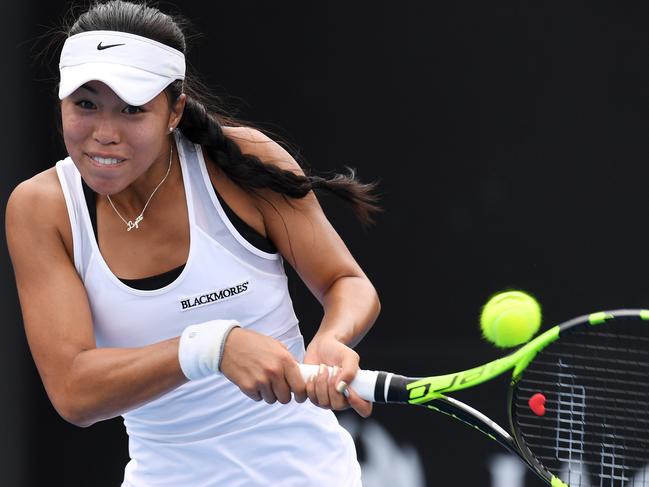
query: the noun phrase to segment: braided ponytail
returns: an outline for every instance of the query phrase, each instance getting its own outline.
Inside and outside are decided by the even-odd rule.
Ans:
[[[224,134],[218,113],[210,111],[203,103],[195,98],[198,94],[186,93],[187,97],[184,114],[178,127],[189,140],[204,147],[209,156],[236,184],[245,189],[252,190],[266,188],[291,198],[304,198],[311,190],[323,190],[335,195],[350,204],[358,219],[364,224],[372,223],[372,214],[380,210],[377,197],[373,192],[377,183],[361,183],[355,179],[355,171],[349,167],[349,174],[336,174],[328,178],[310,174],[300,175],[263,162],[258,157],[248,154],[243,154],[235,142]],[[169,87],[171,98],[176,99],[180,94],[177,86]],[[191,91],[185,79],[185,92]]]
[[[271,164],[266,164],[253,155],[243,154],[235,142],[224,134],[223,126],[246,126],[244,123],[225,112],[218,98],[211,94],[195,75],[188,71],[184,81],[174,81],[165,90],[172,105],[184,92],[187,96],[184,114],[178,127],[189,140],[203,146],[210,158],[239,186],[250,191],[266,188],[290,198],[303,198],[312,190],[324,190],[337,196],[349,203],[359,220],[364,224],[372,223],[372,214],[380,210],[375,190],[377,183],[362,184],[356,179],[354,170],[348,168],[348,174],[336,174],[330,177],[311,175],[305,170],[306,175],[299,175]],[[91,30],[113,30],[131,33],[152,39],[186,53],[186,41],[182,28],[190,24],[185,19],[169,16],[152,7],[142,3],[133,3],[120,0],[93,3],[88,11],[78,17],[72,26],[67,29],[68,36]]]

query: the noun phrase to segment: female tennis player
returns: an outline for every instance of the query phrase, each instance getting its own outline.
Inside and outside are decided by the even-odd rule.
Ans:
[[[60,59],[59,95],[63,137],[69,157],[21,184],[13,192],[7,205],[7,233],[29,345],[50,400],[63,419],[82,427],[122,414],[129,438],[130,461],[125,468],[123,487],[166,486],[360,486],[360,471],[352,441],[331,412],[351,406],[364,417],[372,408],[347,387],[358,369],[359,357],[352,347],[363,337],[378,316],[379,302],[374,288],[326,219],[312,190],[325,189],[346,199],[364,219],[377,208],[369,186],[341,174],[331,179],[308,176],[283,148],[261,132],[237,123],[211,107],[209,95],[185,70],[185,39],[178,21],[147,5],[118,1],[96,3],[68,28]],[[287,288],[283,259],[290,263],[323,306],[325,316],[306,350]],[[336,366],[333,378],[324,370],[304,383],[296,362]]]

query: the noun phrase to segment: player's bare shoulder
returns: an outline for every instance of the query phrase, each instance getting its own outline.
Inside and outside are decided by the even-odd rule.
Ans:
[[[72,247],[72,235],[64,195],[55,168],[52,167],[20,183],[12,192],[7,202],[5,219],[6,233],[10,248],[28,243],[26,239],[36,239],[47,244],[49,234],[52,243],[54,244],[53,236],[57,234],[64,244],[69,255],[71,255]]]

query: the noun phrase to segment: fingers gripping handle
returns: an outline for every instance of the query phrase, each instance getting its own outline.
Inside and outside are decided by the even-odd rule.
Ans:
[[[375,402],[375,389],[379,374],[377,371],[363,370],[359,370],[356,375],[350,386],[360,397],[368,401]],[[319,366],[310,364],[298,364],[300,371],[305,382],[312,376],[317,375],[319,371]],[[328,367],[329,373],[331,376],[333,373],[333,367]],[[378,399],[383,403],[383,398]]]

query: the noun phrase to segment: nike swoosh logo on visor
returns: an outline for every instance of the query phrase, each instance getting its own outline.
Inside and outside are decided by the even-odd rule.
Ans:
[[[114,47],[118,46],[122,46],[126,44],[118,44],[106,45],[102,45],[102,42],[100,42],[97,47],[97,50],[103,50]]]

